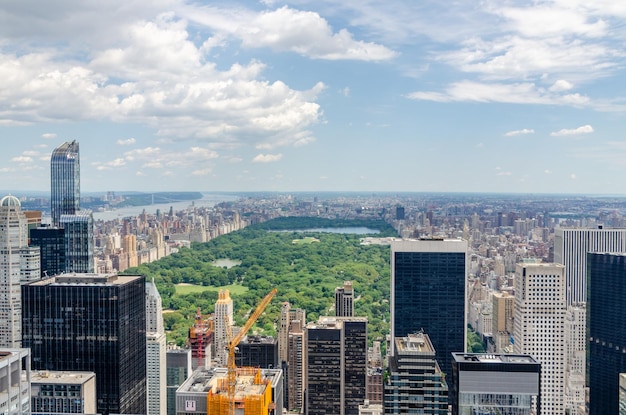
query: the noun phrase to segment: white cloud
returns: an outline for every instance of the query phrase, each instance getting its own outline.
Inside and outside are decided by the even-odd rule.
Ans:
[[[570,90],[575,86],[573,84],[565,80],[557,80],[549,89],[554,92],[558,92]]]
[[[504,134],[505,136],[510,137],[522,135],[533,134],[535,133],[534,129],[526,129],[525,127],[525,129],[510,131]]]
[[[586,134],[592,133],[594,130],[592,126],[590,125],[585,125],[580,127],[572,129],[562,129],[558,131],[550,133],[551,136],[568,136]]]
[[[128,146],[136,143],[136,139],[134,138],[129,138],[127,139],[121,139],[117,140],[117,144],[121,146]]]
[[[576,174],[573,173],[570,175],[570,179],[575,180],[577,178]]]
[[[29,163],[33,161],[32,157],[28,156],[16,156],[11,159],[12,162],[21,163]]]
[[[282,154],[259,154],[253,158],[252,162],[266,163],[279,161],[282,157]]]
[[[117,158],[113,160],[108,162],[94,162],[91,164],[95,166],[97,170],[101,171],[106,170],[112,170],[110,169],[121,167],[126,165],[126,160],[123,158]]]
[[[342,95],[346,97],[350,96],[350,88],[348,87],[344,87],[338,92]]]
[[[286,6],[277,9],[255,13],[243,10],[208,8],[196,9],[188,8],[184,14],[185,18],[239,38],[244,48],[270,48],[276,51],[284,51],[293,52],[313,59],[342,60],[382,61],[394,58],[397,54],[392,50],[382,45],[376,43],[356,40],[348,30],[344,29],[334,32],[328,21],[317,12],[297,10]]]
[[[552,171],[548,169],[545,169],[544,172],[546,174],[552,174]]]
[[[511,176],[512,174],[511,172],[505,171],[507,172],[501,171],[496,174],[498,176]]]
[[[53,139],[57,137],[57,134],[53,133],[44,133],[43,135],[42,133],[42,138],[47,139]]]
[[[191,174],[195,176],[204,176],[209,174],[213,171],[212,170],[211,168],[206,168],[204,169],[191,171],[193,172]]]

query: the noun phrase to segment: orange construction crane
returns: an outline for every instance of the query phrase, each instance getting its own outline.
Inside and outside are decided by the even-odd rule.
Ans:
[[[228,352],[227,370],[227,375],[229,407],[229,415],[235,415],[235,391],[237,374],[237,370],[235,358],[235,354],[237,346],[269,304],[274,296],[277,292],[277,288],[273,288],[260,302],[255,310],[250,316],[242,328],[233,339],[231,328],[227,319],[226,323],[226,328],[228,340],[227,346]]]

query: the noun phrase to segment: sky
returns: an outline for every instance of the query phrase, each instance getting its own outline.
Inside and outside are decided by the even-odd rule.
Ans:
[[[334,191],[563,193],[626,194],[626,2],[611,0],[461,0],[223,1],[157,0],[57,1],[21,0],[1,3],[0,15],[0,189],[49,191],[49,157],[54,148],[67,140],[80,142],[81,190],[86,191]]]

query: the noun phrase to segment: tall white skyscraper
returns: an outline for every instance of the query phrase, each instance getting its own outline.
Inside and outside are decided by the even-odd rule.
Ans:
[[[566,291],[566,297],[567,305],[586,303],[587,287],[586,273],[587,267],[587,253],[626,252],[626,229],[606,229],[556,228],[554,242],[554,262],[565,265]]]
[[[565,267],[560,264],[530,263],[521,263],[516,266],[515,283],[514,340],[514,354],[529,354],[541,363],[541,415],[563,415],[565,411],[565,398],[564,400],[566,363],[565,324],[566,305],[565,296]]]
[[[218,299],[215,305],[214,316],[214,328],[215,326],[214,340],[216,360],[221,366],[226,366],[228,357],[228,354],[225,349],[227,341],[226,323],[232,326],[234,321],[233,316],[233,303],[228,290],[220,290],[218,294]]]
[[[38,249],[32,249],[28,247],[28,237],[27,220],[21,210],[21,204],[15,196],[5,196],[0,201],[0,347],[7,348],[20,348],[22,339],[22,324],[21,283],[38,279],[40,274]]]
[[[566,352],[566,401],[571,414],[576,415],[578,405],[584,404],[584,381],[586,377],[586,312],[587,290],[587,253],[626,252],[626,229],[608,229],[599,228],[556,228],[554,243],[554,262],[565,265],[566,299],[568,307],[567,315]]]
[[[146,372],[147,382],[147,415],[164,415],[167,410],[167,386],[166,335],[165,336],[162,308],[162,300],[153,279],[152,281],[146,283],[146,326],[147,348],[146,356],[147,360]]]

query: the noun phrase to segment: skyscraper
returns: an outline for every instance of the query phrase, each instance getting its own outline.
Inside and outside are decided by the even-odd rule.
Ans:
[[[234,324],[233,313],[233,303],[228,290],[220,290],[218,294],[218,299],[216,302],[214,312],[214,325],[215,329],[214,340],[215,359],[221,366],[225,367],[227,363],[228,353],[226,350],[227,338],[226,324],[232,325]]]
[[[529,355],[495,354],[475,354],[453,353],[453,366],[451,380],[450,393],[453,415],[503,414],[530,415],[538,414],[541,399],[540,386],[541,364]]]
[[[353,285],[351,281],[345,281],[343,287],[339,287],[335,288],[335,315],[339,317],[350,317],[354,315],[354,294]]]
[[[21,319],[22,315],[21,284],[26,281],[38,279],[40,274],[38,249],[28,249],[28,238],[27,221],[21,210],[21,204],[15,196],[5,196],[0,201],[0,347],[9,348],[20,348],[22,337]]]
[[[367,319],[363,317],[320,317],[317,323],[307,323],[305,335],[307,364],[306,365],[306,415],[328,414],[347,415],[358,415],[358,406],[364,402],[366,389]]]
[[[608,252],[626,252],[626,229],[605,229],[601,227],[595,229],[569,228],[556,228],[554,240],[554,261],[565,266],[566,290],[566,300],[568,305],[585,303],[587,294],[587,253]]]
[[[147,386],[147,415],[162,415],[166,413],[167,407],[167,382],[166,337],[164,327],[162,303],[161,297],[153,280],[146,283],[146,326],[147,348],[147,364],[146,368]]]
[[[94,273],[94,232],[93,217],[91,211],[87,210],[83,210],[73,214],[62,214],[60,220],[60,226],[64,228],[65,245],[65,272],[86,273]]]
[[[64,272],[66,268],[65,259],[65,229],[58,227],[40,227],[30,230],[30,237],[31,245],[38,247],[40,251],[41,277],[58,275]]]
[[[80,208],[80,174],[79,145],[75,140],[71,142],[65,142],[54,150],[51,157],[51,208],[52,224],[56,226],[60,224],[61,215],[66,214],[75,214]]]
[[[586,309],[588,276],[587,275],[587,253],[626,252],[626,229],[605,229],[600,225],[598,228],[555,228],[554,257],[555,262],[565,265],[566,300],[568,308],[568,316],[566,344],[566,398],[568,409],[572,414],[576,414],[576,408],[585,404],[585,386],[583,381],[586,376],[586,368],[585,361],[587,341],[586,322]]]
[[[391,242],[391,338],[403,337],[422,330],[428,334],[437,354],[437,360],[443,372],[451,373],[451,352],[464,352],[466,348],[467,317],[466,312],[467,241],[446,239],[430,239],[426,240],[400,240]]]
[[[23,346],[31,349],[32,367],[36,370],[49,370],[92,371],[96,373],[97,409],[100,414],[146,414],[146,309],[145,278],[141,276],[121,276],[105,274],[66,274],[23,285],[22,289],[23,313]]]
[[[541,415],[561,415],[565,413],[565,376],[566,368],[565,317],[566,312],[565,291],[565,267],[560,264],[532,263],[521,263],[516,266],[515,283],[514,342],[514,353],[531,355],[541,363]]]
[[[626,303],[626,253],[591,253],[587,255],[588,272],[587,327],[588,349],[589,415],[604,414],[619,414],[619,379],[620,373],[626,373]]]
[[[427,334],[419,332],[395,339],[392,345],[395,354],[389,357],[389,377],[384,387],[384,413],[389,414],[402,414],[409,413],[429,415],[448,415],[448,386],[445,379],[435,358],[436,354]]]

